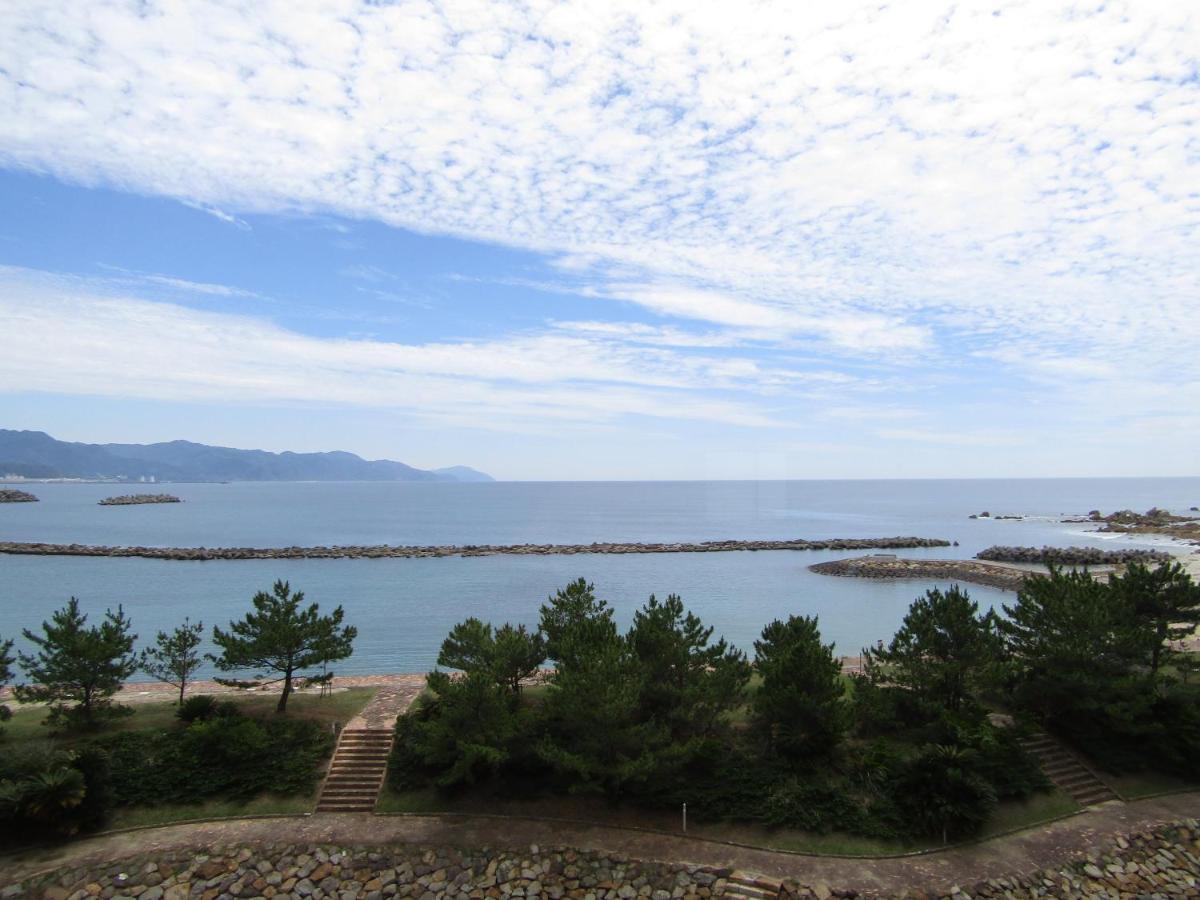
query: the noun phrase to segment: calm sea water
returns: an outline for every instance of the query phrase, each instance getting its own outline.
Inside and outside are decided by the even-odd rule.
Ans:
[[[283,483],[179,484],[162,487],[186,500],[181,504],[100,508],[96,501],[127,489],[95,484],[34,485],[38,504],[0,504],[0,540],[179,546],[275,546],[349,544],[436,544],[858,537],[913,535],[959,541],[959,546],[905,554],[965,558],[992,544],[1165,546],[1161,541],[1097,535],[1058,518],[1089,511],[1158,506],[1181,511],[1200,503],[1200,478],[1172,479],[419,484],[387,483]],[[284,578],[326,609],[340,603],[359,632],[355,654],[337,668],[346,673],[422,671],[433,665],[441,639],[455,622],[472,615],[488,620],[536,624],[539,604],[560,585],[584,576],[613,604],[623,625],[650,594],[676,593],[717,632],[748,651],[766,621],[791,614],[817,614],[823,635],[845,654],[892,634],[912,599],[934,583],[861,581],[813,575],[806,566],[844,553],[744,552],[715,554],[601,555],[419,559],[171,562],[148,560],[0,556],[0,640],[35,626],[73,595],[93,617],[120,602],[144,641],[188,617],[222,625],[244,613],[254,592]],[[970,585],[970,593],[986,606],[1006,599],[998,590]],[[1022,521],[969,520],[968,515],[982,511],[1028,516]]]

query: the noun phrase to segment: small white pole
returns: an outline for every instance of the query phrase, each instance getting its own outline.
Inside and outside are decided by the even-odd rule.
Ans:
[[[687,832],[687,805],[685,801],[682,805],[682,828],[683,832]]]

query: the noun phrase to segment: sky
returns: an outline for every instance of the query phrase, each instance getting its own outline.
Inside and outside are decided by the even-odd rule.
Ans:
[[[428,468],[465,463],[505,479],[824,478],[1200,475],[1200,10],[1172,2],[646,3],[75,2],[10,0],[0,32],[0,427],[44,430],[63,440],[145,442],[180,438],[264,450],[345,450]]]

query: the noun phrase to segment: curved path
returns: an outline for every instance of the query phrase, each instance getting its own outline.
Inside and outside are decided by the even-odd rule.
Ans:
[[[806,856],[734,847],[687,837],[645,833],[615,827],[568,824],[561,822],[461,816],[377,816],[370,814],[319,814],[306,817],[257,819],[177,825],[94,837],[51,849],[32,851],[3,861],[1,883],[15,883],[30,875],[62,867],[103,863],[143,853],[218,845],[304,843],[358,846],[404,843],[432,846],[522,848],[532,844],[560,846],[623,854],[633,858],[735,868],[777,877],[792,877],[809,886],[821,882],[839,889],[852,888],[864,893],[897,892],[909,887],[944,891],[957,884],[966,887],[985,879],[1013,876],[1064,863],[1112,841],[1113,837],[1200,814],[1200,791],[1125,804],[1111,803],[1079,816],[975,845],[917,857],[867,860]]]

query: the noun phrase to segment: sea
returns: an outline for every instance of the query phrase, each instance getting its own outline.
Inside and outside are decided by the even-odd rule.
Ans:
[[[279,547],[346,544],[500,544],[852,538],[910,535],[955,541],[956,546],[900,552],[913,557],[968,558],[989,545],[1151,547],[1181,554],[1189,549],[1162,538],[1097,534],[1091,525],[1060,521],[1093,510],[1164,508],[1180,512],[1200,504],[1200,478],[1090,479],[420,483],[179,483],[144,488],[179,495],[181,504],[101,507],[101,498],[134,490],[125,484],[63,483],[25,485],[41,502],[0,505],[0,540],[114,545]],[[824,639],[847,656],[894,634],[912,600],[940,582],[859,580],[813,574],[808,565],[849,555],[844,552],[742,551],[717,553],[302,560],[193,561],[0,555],[0,637],[29,648],[19,632],[39,625],[73,595],[94,622],[109,608],[123,607],[143,645],[185,619],[224,626],[250,609],[251,596],[282,578],[326,611],[340,604],[358,633],[353,655],[333,667],[341,674],[420,672],[433,668],[441,641],[455,623],[467,617],[537,626],[540,606],[555,590],[580,577],[591,581],[624,627],[650,595],[677,594],[715,633],[750,653],[765,623],[794,614],[816,615]],[[985,608],[1013,601],[1013,594],[969,584],[969,593]]]

